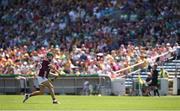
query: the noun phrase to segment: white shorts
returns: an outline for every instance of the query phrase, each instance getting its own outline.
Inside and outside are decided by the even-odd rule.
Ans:
[[[39,85],[44,82],[47,81],[48,81],[48,79],[44,77],[39,76],[37,77],[38,83]]]

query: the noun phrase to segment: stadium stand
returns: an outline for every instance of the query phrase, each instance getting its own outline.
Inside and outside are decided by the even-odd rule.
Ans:
[[[170,73],[170,77],[173,77],[175,71],[180,64],[178,61],[179,60],[163,63],[173,57],[172,59],[179,59],[180,25],[179,17],[180,15],[179,8],[180,0],[165,0],[161,1],[151,0],[84,0],[7,0],[0,0],[0,24],[0,74],[10,74],[31,75],[37,73],[37,64],[43,59],[47,52],[52,51],[55,55],[54,64],[55,62],[58,69],[63,69],[62,73],[67,74],[74,74],[78,75],[82,74],[89,75],[94,74],[110,76],[112,79],[118,77],[125,76],[139,69],[145,69],[149,65],[153,65],[157,59],[160,59],[159,67],[164,67]],[[156,58],[159,56],[168,53],[166,57]],[[170,66],[175,67],[177,68],[170,68]]]

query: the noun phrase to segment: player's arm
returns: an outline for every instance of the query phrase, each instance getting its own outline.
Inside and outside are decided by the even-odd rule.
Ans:
[[[58,78],[61,74],[61,69],[60,71],[58,70],[54,67],[54,69],[52,66],[50,73],[49,74],[55,77],[50,80],[53,81]]]
[[[61,70],[59,70],[52,65],[50,65],[50,67],[52,71],[53,72],[55,73],[49,73],[54,76],[59,76],[61,74]]]
[[[49,74],[53,76],[59,76],[59,73],[57,71],[51,70]]]

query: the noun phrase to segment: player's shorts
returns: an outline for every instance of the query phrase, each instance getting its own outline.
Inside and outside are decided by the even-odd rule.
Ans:
[[[37,77],[38,83],[39,85],[44,82],[47,81],[48,81],[48,79],[44,77],[39,76]]]

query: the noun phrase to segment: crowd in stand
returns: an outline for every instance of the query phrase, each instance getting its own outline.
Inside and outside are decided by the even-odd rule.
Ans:
[[[179,11],[179,0],[165,0],[161,1],[151,0],[1,0],[0,23],[0,68],[0,74],[35,74],[37,65],[44,57],[49,50],[55,54],[54,62],[59,69],[63,69],[63,73],[72,74],[105,74],[109,75],[119,70],[139,62],[144,61],[151,62],[153,57],[157,56],[165,52],[174,50],[178,45],[180,34],[180,22],[178,18],[180,14]],[[143,67],[148,66],[145,63]]]
[[[69,52],[67,51],[63,51],[58,48],[51,47],[49,48],[40,47],[37,51],[32,51],[30,54],[27,50],[27,46],[11,48],[5,49],[7,50],[0,49],[0,73],[3,74],[33,74],[37,73],[37,69],[38,63],[39,63],[43,60],[46,55],[47,52],[53,52],[55,57],[53,61],[58,69],[61,69],[63,74],[78,74],[76,75],[83,74],[106,74],[110,76],[115,73],[119,70],[135,64],[137,63],[144,62],[139,68],[147,67],[149,63],[152,63],[156,61],[155,57],[167,52],[170,53],[160,59],[162,60],[160,61],[166,61],[169,57],[173,56],[171,55],[171,51],[176,50],[176,46],[172,47],[168,44],[155,47],[156,48],[146,49],[142,46],[138,47],[134,47],[133,45],[129,44],[127,47],[123,45],[118,49],[116,50],[112,50],[110,53],[106,52],[97,53],[94,51],[87,48],[82,44],[83,45],[79,48],[75,47],[74,46],[73,51]],[[125,72],[122,72],[127,74],[127,73],[131,71],[129,70]]]

